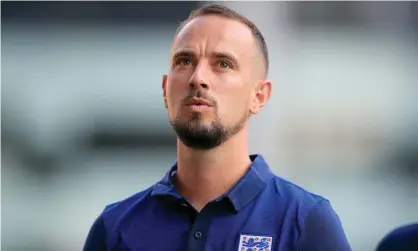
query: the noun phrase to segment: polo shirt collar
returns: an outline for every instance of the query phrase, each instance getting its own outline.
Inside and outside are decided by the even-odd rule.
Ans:
[[[235,185],[229,192],[217,199],[228,198],[237,212],[239,211],[251,202],[266,186],[272,178],[273,174],[263,156],[258,154],[259,155],[249,155],[252,162],[248,171]],[[179,199],[183,198],[178,192],[172,180],[177,170],[177,161],[160,181],[154,185],[151,195],[153,196],[160,195],[170,196]]]

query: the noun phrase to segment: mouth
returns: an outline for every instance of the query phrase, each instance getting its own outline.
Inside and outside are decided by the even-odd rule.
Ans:
[[[199,98],[194,98],[190,99],[187,103],[186,101],[186,106],[193,107],[211,107],[212,105],[206,100]]]
[[[212,106],[211,103],[204,99],[198,98],[193,98],[189,100],[188,100],[185,105],[187,108],[189,110],[193,112],[203,112],[206,110],[211,109]]]

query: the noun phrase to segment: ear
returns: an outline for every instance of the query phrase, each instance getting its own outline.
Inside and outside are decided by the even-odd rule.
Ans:
[[[271,93],[272,86],[270,81],[268,80],[263,80],[259,82],[254,91],[254,95],[250,108],[250,112],[253,114],[257,114],[265,104],[266,104],[270,97]]]
[[[163,76],[162,82],[163,96],[164,100],[164,104],[165,108],[168,108],[167,100],[166,95],[166,90],[167,80],[167,76],[165,73]]]

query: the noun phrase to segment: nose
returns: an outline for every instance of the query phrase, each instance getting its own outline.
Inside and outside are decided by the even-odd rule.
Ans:
[[[207,90],[208,89],[208,85],[207,84],[203,82],[199,83],[191,82],[190,84],[190,88],[195,89],[203,89]]]
[[[203,61],[196,66],[192,76],[191,77],[189,83],[190,88],[193,89],[201,89],[208,90],[209,88],[209,82],[210,70]]]

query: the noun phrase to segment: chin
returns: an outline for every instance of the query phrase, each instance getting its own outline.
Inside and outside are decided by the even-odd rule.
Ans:
[[[212,121],[210,121],[199,119],[191,119],[186,122],[187,123],[191,125],[196,126],[203,128],[210,128],[212,124]]]

